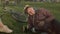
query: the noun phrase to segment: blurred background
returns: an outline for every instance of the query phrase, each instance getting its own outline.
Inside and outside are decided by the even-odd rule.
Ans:
[[[24,22],[15,21],[17,20],[13,19],[10,13],[8,13],[8,11],[13,10],[21,13],[21,14],[25,11],[23,10],[25,5],[27,5],[27,4],[32,6],[37,9],[42,7],[45,8],[51,12],[59,22],[60,20],[60,0],[0,0],[0,15],[4,14],[1,18],[3,23],[13,30],[13,33],[10,34],[33,34],[31,33],[23,33],[22,30],[22,26],[28,24],[26,22],[22,23]],[[5,33],[0,33],[1,34],[7,34]],[[23,18],[25,18],[24,16]]]

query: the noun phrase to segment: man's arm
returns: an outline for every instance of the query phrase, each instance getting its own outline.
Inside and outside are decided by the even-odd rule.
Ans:
[[[42,9],[43,14],[47,17],[46,18],[45,21],[47,22],[51,22],[54,18],[55,19],[53,15],[47,10],[46,9]]]

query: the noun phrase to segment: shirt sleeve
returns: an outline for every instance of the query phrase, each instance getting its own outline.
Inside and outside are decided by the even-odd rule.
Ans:
[[[51,22],[55,17],[51,14],[53,13],[51,13],[47,10],[46,9],[42,9],[43,14],[46,16],[46,17],[45,21],[47,22]]]

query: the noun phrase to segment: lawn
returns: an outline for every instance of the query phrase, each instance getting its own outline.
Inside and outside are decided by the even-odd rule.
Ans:
[[[15,6],[10,4],[8,7],[14,10],[21,12],[23,12],[23,9],[26,4],[33,6],[34,8],[38,8],[37,9],[42,7],[47,9],[48,10],[54,15],[56,19],[60,21],[60,3],[47,3],[35,2],[30,2],[32,3],[28,2],[21,2],[19,6]],[[23,33],[22,30],[22,26],[26,24],[26,23],[19,22],[13,19],[11,15],[8,13],[6,13],[6,14],[2,16],[2,19],[3,23],[13,30],[13,33],[10,34],[30,34],[28,33]],[[0,16],[3,12],[4,13],[1,5],[0,7]],[[7,34],[5,33],[0,33],[1,34]]]

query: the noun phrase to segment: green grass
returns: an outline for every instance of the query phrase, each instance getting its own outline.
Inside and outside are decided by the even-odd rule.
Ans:
[[[46,3],[34,2],[29,3],[31,2],[21,2],[19,6],[14,6],[12,5],[8,6],[8,7],[20,12],[23,12],[23,9],[26,4],[33,6],[35,8],[41,8],[42,7],[48,9],[50,12],[51,10],[51,12],[56,18],[56,19],[60,21],[60,3]],[[28,33],[23,33],[22,30],[22,26],[27,23],[22,23],[17,21],[13,19],[11,15],[9,13],[5,13],[7,14],[3,15],[2,19],[3,23],[13,30],[13,33],[10,34],[26,34]],[[2,6],[0,6],[0,15],[3,13]],[[4,34],[6,33],[2,33],[0,34]]]

